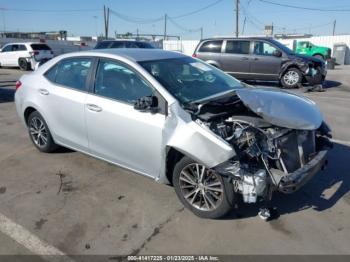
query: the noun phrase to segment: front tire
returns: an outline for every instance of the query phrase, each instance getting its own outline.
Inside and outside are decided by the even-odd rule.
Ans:
[[[192,211],[196,215],[203,218],[217,219],[224,216],[232,209],[234,198],[234,192],[232,184],[213,170],[207,168],[203,165],[196,162],[187,157],[183,157],[175,166],[173,172],[173,184],[178,197],[185,207]]]
[[[313,56],[314,57],[321,60],[322,61],[324,61],[325,60],[323,56],[318,54]]]
[[[35,111],[29,115],[27,123],[29,135],[31,140],[37,149],[42,152],[49,153],[50,153],[58,149],[58,145],[55,144],[52,137],[49,129],[46,122],[39,112]]]
[[[23,71],[27,71],[31,70],[31,66],[29,62],[26,62],[28,61],[24,58],[20,58],[18,61],[18,64],[21,70]]]
[[[299,87],[302,81],[302,74],[300,70],[296,68],[289,68],[282,76],[281,80],[280,80],[283,87],[287,89],[291,89]]]

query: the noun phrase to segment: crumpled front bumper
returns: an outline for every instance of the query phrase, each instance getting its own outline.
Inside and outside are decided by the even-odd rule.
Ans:
[[[296,191],[306,184],[309,180],[325,166],[327,162],[326,157],[328,150],[323,150],[318,152],[316,156],[309,162],[294,172],[289,174],[282,177],[278,185],[278,190],[284,193],[292,193]]]

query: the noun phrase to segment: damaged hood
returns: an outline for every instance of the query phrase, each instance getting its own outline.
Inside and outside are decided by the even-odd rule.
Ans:
[[[243,89],[238,89],[236,92],[238,96],[244,104],[247,107],[266,121],[274,125],[291,129],[308,130],[313,130],[317,129],[321,126],[323,119],[322,115],[314,102],[307,98],[283,91],[272,88],[245,88]]]

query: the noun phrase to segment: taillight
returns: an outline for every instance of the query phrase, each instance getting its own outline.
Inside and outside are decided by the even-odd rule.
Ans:
[[[22,84],[21,81],[18,80],[15,85],[16,91],[20,88]]]
[[[38,55],[39,55],[39,51],[34,51],[32,52],[29,53],[33,56]]]
[[[197,54],[195,52],[192,56],[192,57],[197,58]]]

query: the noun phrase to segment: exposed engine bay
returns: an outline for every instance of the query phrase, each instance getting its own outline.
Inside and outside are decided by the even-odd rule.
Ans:
[[[328,140],[331,136],[329,127],[323,122],[315,129],[310,128],[298,129],[287,127],[292,124],[281,122],[282,127],[271,123],[278,121],[270,116],[272,122],[267,121],[264,114],[259,115],[253,111],[254,107],[245,104],[239,96],[235,95],[228,98],[198,104],[187,108],[197,123],[213,132],[232,146],[237,154],[232,159],[215,167],[215,171],[231,180],[234,186],[235,192],[242,194],[245,203],[256,203],[259,197],[267,201],[271,199],[272,192],[277,190],[284,193],[291,193],[297,190],[309,180],[318,170],[323,168],[327,163],[325,157],[327,150],[333,144]]]

